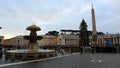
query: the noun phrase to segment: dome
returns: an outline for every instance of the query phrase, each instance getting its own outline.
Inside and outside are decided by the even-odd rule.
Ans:
[[[32,25],[27,27],[26,30],[36,30],[37,31],[42,29],[40,27],[35,25],[35,24]]]

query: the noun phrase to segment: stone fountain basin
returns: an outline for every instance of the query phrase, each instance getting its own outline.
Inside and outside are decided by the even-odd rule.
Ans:
[[[17,53],[36,53],[36,52],[32,52],[28,52],[28,49],[19,49],[15,50],[10,50],[6,52]],[[37,52],[40,52],[44,53],[49,52],[53,52],[55,50],[49,50],[45,49],[47,50],[43,49],[38,49],[38,51]]]
[[[53,50],[49,50],[45,49],[47,50],[43,49],[38,49],[38,51],[36,52],[29,52],[28,49],[20,49],[18,50],[11,50],[7,51],[7,55],[10,57],[16,57],[17,59],[17,57],[21,58],[25,57],[30,58],[34,58],[36,56],[39,58],[46,58],[55,56],[55,51]]]

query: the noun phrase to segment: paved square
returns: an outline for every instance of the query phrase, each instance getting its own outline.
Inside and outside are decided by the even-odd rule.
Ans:
[[[4,66],[3,64],[3,67],[1,63],[0,67],[3,68],[120,68],[120,54],[104,53],[100,53],[92,54],[88,53],[84,53],[81,55],[82,54],[77,54],[69,56],[61,57],[62,58],[57,58],[45,60],[39,60],[41,61],[37,60],[32,62],[26,62],[26,61],[19,64],[20,63],[16,64],[18,63],[15,64],[7,65]]]

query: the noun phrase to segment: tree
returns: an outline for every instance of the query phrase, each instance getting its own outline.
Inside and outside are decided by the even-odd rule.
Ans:
[[[81,45],[84,46],[88,46],[89,44],[89,36],[87,28],[88,27],[85,21],[83,20],[85,19],[83,19],[80,25],[80,37],[79,35]]]
[[[57,31],[48,31],[50,32],[46,33],[46,35],[49,35],[58,36],[59,32]]]

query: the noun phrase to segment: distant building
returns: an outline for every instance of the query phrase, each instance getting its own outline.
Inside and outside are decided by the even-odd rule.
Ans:
[[[71,46],[75,47],[79,46],[79,35],[75,34],[62,34],[58,36],[58,45]]]
[[[80,43],[79,42],[79,34],[75,33],[70,33],[70,32],[66,34],[64,33],[63,33],[57,36],[49,35],[42,35],[43,37],[43,39],[41,40],[36,41],[38,42],[39,46],[57,46],[55,45],[62,46],[67,46],[78,47]],[[109,33],[105,34],[101,33],[102,32],[97,32],[97,47],[102,47],[109,46],[120,45],[120,34],[119,33],[113,34],[107,34]],[[2,36],[0,36],[1,41],[0,42],[0,43],[4,45],[15,46],[16,47],[24,45],[25,47],[27,45],[28,41],[23,38],[23,36],[17,36],[9,39],[5,39],[3,42],[4,37]],[[90,30],[89,32],[90,36],[89,37],[90,42],[89,43],[90,47],[92,44],[92,38],[93,40],[92,36],[92,32]]]
[[[6,46],[9,44],[9,40],[11,39],[4,39],[3,41],[3,45]]]
[[[23,36],[17,36],[9,39],[5,39],[4,41],[4,45],[11,46],[16,46],[14,47],[22,46],[26,46],[28,42],[28,41],[23,38]]]
[[[79,43],[81,47],[81,43],[79,41],[79,32],[80,34],[79,30],[61,30],[62,32],[61,31],[62,34],[58,36],[58,45],[66,45],[70,46],[68,45],[73,46],[79,46]],[[104,44],[105,41],[105,37],[104,39],[105,35],[103,32],[97,32],[97,46],[101,47],[105,46],[105,42]],[[92,42],[93,38],[92,31],[88,31],[89,37],[89,45],[92,46],[93,40]]]
[[[113,34],[111,34],[107,33],[104,37],[105,40],[104,41],[105,45],[108,46],[116,45],[120,45],[120,34],[119,33]]]
[[[39,40],[37,41],[40,46],[50,46],[57,45],[57,38],[55,36],[51,35],[43,35],[43,39],[41,40]]]
[[[106,45],[104,43],[105,39],[103,34],[101,35],[97,35],[97,39],[96,44],[97,47],[104,47]],[[89,45],[92,46],[93,40],[92,42],[93,38],[91,34],[89,37],[90,41]]]
[[[4,45],[11,46],[16,46],[14,47],[22,46],[26,46],[28,44],[28,40],[26,40],[22,37],[24,36],[17,36],[9,39],[5,39],[4,41]],[[57,45],[57,41],[55,40],[57,40],[55,36],[51,35],[43,35],[43,39],[41,40],[36,41],[38,42],[39,46],[44,46],[42,45],[47,46]]]

